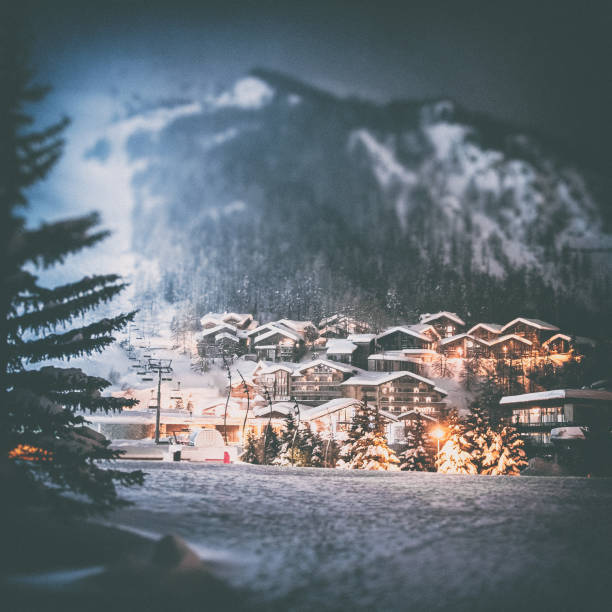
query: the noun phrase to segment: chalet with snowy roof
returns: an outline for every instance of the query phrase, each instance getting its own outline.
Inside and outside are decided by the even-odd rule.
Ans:
[[[418,357],[407,355],[402,351],[386,351],[388,352],[375,354],[368,356],[368,371],[384,372],[409,371],[418,374],[422,373],[422,360]]]
[[[370,327],[367,323],[350,316],[341,314],[335,314],[321,320],[319,324],[319,335],[331,338],[346,338],[350,334],[355,334],[366,333],[370,331]]]
[[[390,444],[403,445],[407,442],[407,437],[408,429],[416,419],[420,417],[427,433],[438,427],[439,420],[429,414],[425,414],[413,409],[397,416],[397,422],[390,425],[388,429],[387,438]],[[433,436],[428,440],[432,448],[432,455],[435,452]]]
[[[455,313],[447,311],[443,311],[431,314],[427,313],[420,316],[420,324],[430,324],[435,328],[441,338],[449,337],[465,332],[466,323]]]
[[[501,335],[508,335],[519,336],[530,341],[533,353],[539,352],[544,342],[560,331],[558,327],[552,324],[536,319],[532,319],[521,317],[517,317],[505,325],[501,330]]]
[[[356,352],[358,348],[357,345],[350,341],[343,339],[336,338],[334,339],[328,339],[326,346],[326,359],[352,365],[353,363],[353,356]]]
[[[496,339],[501,335],[502,325],[494,323],[478,323],[468,330],[467,334],[474,338],[477,338],[489,342]]]
[[[435,382],[412,372],[401,371],[392,373],[365,372],[348,379],[342,385],[346,396],[372,403],[382,410],[398,415],[413,409],[425,414],[437,416],[445,412],[445,399],[447,392],[437,386]]]
[[[281,361],[298,361],[305,351],[305,342],[303,336],[297,332],[282,325],[265,326],[267,330],[259,330],[262,333],[250,335],[250,339],[252,349],[260,360]]]
[[[554,430],[562,428],[598,426],[608,430],[612,425],[612,392],[592,389],[560,389],[548,391],[501,397],[500,406],[531,448],[551,445],[551,434]]]
[[[265,362],[260,362],[252,374],[252,378],[257,390],[258,394],[264,397],[268,395],[272,401],[286,401],[290,399],[291,395],[291,377],[295,364],[290,365],[281,363],[266,364]]]
[[[245,335],[230,324],[223,323],[212,327],[205,328],[200,334],[198,340],[198,351],[202,356],[213,357],[218,357],[224,354],[234,354],[242,352],[246,346],[246,339]]]
[[[350,377],[363,371],[358,368],[342,363],[319,359],[300,365],[291,375],[291,394],[297,401],[314,406],[336,398],[342,397],[343,393],[340,385]]]
[[[525,357],[534,354],[535,349],[531,341],[523,336],[510,334],[503,335],[494,340],[489,343],[489,356],[496,359],[512,359]]]
[[[488,342],[478,337],[466,333],[442,339],[439,344],[439,351],[448,358],[465,358],[470,359],[478,357],[487,357],[490,353],[490,346]]]
[[[242,314],[232,312],[226,313],[222,316],[222,321],[232,325],[238,329],[242,330],[246,330],[253,322],[253,315],[249,314]]]
[[[375,352],[374,345],[375,347],[376,334],[370,333],[362,333],[358,334],[350,334],[346,339],[357,346],[357,350],[352,355],[352,364],[363,369],[367,369],[368,365],[368,356]]]
[[[353,398],[342,398],[334,399],[315,407],[309,408],[302,414],[303,419],[308,422],[312,430],[322,434],[325,438],[337,440],[346,440],[354,415],[362,406],[362,402]],[[389,441],[393,443],[393,432],[392,425],[398,422],[397,416],[382,410],[380,412],[386,427],[386,434]],[[376,409],[374,405],[369,404],[369,408]]]
[[[395,351],[405,349],[434,349],[435,343],[429,336],[415,330],[408,326],[396,326],[386,330],[377,336],[375,341],[377,352]]]
[[[299,412],[301,422],[305,422],[301,415],[306,413],[308,406],[298,403],[296,409],[296,402],[292,401],[283,401],[279,402],[275,402],[258,407],[253,410],[253,417],[249,419],[248,424],[250,430],[257,436],[261,436],[269,423],[278,435],[284,429],[285,419],[288,414],[295,414],[297,419],[297,413]]]
[[[574,344],[570,336],[562,333],[557,333],[542,343],[543,350],[548,354],[567,354],[574,348]]]

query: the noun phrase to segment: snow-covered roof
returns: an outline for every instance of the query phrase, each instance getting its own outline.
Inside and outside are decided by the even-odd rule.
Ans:
[[[256,344],[275,335],[276,334],[280,334],[284,336],[292,339],[298,341],[302,340],[301,336],[291,330],[285,329],[279,327],[273,326],[269,331],[262,334],[258,336],[254,339],[254,343]]]
[[[612,392],[592,389],[559,389],[511,396],[505,396],[501,398],[499,403],[503,405],[538,402],[558,399],[565,400],[591,400],[605,402],[612,402]]]
[[[480,328],[486,329],[488,331],[497,334],[501,332],[503,326],[501,324],[491,323],[478,323],[471,328],[467,333],[472,334],[476,330]]]
[[[398,361],[416,363],[420,363],[420,360],[414,357],[410,357],[406,355],[401,351],[390,351],[383,354],[375,354],[368,356],[368,360],[381,361]]]
[[[318,406],[309,408],[305,415],[307,419],[317,419],[352,406],[362,404],[359,400],[352,398],[335,398]]]
[[[441,345],[445,345],[453,342],[459,340],[464,339],[468,337],[468,333],[461,333],[463,334],[459,334],[441,339],[440,342]]]
[[[507,329],[512,326],[519,322],[534,328],[542,330],[551,331],[559,331],[558,327],[550,323],[540,320],[521,317],[517,317],[502,327],[501,331],[502,333]]]
[[[223,323],[211,328],[205,330],[200,334],[203,336],[208,336],[212,334],[217,334],[224,330],[228,330],[230,332],[235,336],[238,331],[236,327],[232,325],[227,323]]]
[[[555,340],[560,339],[566,340],[567,342],[571,342],[571,337],[566,334],[561,333],[557,333],[547,340],[543,342],[543,345],[547,345]]]
[[[333,369],[347,373],[361,373],[365,370],[346,364],[340,362],[323,359],[317,359],[312,361],[300,364],[298,368],[294,370],[292,376],[300,376],[304,370],[320,365],[324,365]]]
[[[230,319],[236,319],[240,326],[244,325],[248,320],[253,318],[251,314],[245,313],[240,313],[228,312],[223,315],[222,318],[223,321],[226,322]]]
[[[315,325],[310,321],[301,321],[286,319],[282,319],[277,322],[299,333],[304,334],[307,328],[317,329]]]
[[[531,346],[532,342],[524,337],[513,334],[508,334],[495,339],[494,339],[487,343],[491,346],[502,343],[511,339],[513,339],[528,345]]]
[[[420,333],[424,334],[428,331],[433,332],[439,339],[440,335],[439,334],[433,325],[426,323],[421,323],[419,324],[414,324],[408,325],[408,327]]]
[[[222,333],[218,333],[215,337],[215,341],[219,341],[223,339],[228,339],[232,341],[237,343],[239,342],[239,338],[235,335],[227,332],[220,332]]]
[[[416,331],[410,327],[406,326],[396,326],[386,330],[379,334],[376,338],[379,339],[393,333],[400,332],[416,337],[422,340],[427,342],[431,342],[431,338],[423,334]]]
[[[351,354],[358,348],[357,345],[350,341],[343,339],[329,339],[325,347],[328,353],[339,354]]]
[[[280,370],[292,373],[295,368],[282,363],[276,363],[265,367],[260,370],[257,374],[258,375],[270,374]]]
[[[445,317],[457,323],[457,324],[465,326],[465,323],[456,313],[447,311],[442,311],[435,313],[427,313],[420,315],[420,323],[428,323],[435,320]]]
[[[355,343],[366,343],[370,342],[376,338],[376,334],[370,333],[364,333],[360,334],[349,334],[346,339]]]
[[[286,416],[290,413],[295,413],[295,402],[287,401],[280,402],[276,402],[272,403],[272,413],[282,414]],[[253,415],[256,417],[264,417],[270,414],[270,405],[258,407],[253,410]],[[306,415],[309,408],[307,405],[297,403],[300,410],[300,414]]]
[[[352,377],[340,384],[345,386],[356,385],[374,385],[376,386],[407,376],[431,386],[437,391],[445,395],[448,395],[446,391],[436,386],[434,381],[408,371],[399,371],[390,373],[368,372]]]
[[[436,351],[432,349],[416,348],[412,348],[408,349],[401,349],[401,352],[406,355],[417,355],[422,354],[437,355]],[[392,351],[385,352],[388,354],[392,353]]]

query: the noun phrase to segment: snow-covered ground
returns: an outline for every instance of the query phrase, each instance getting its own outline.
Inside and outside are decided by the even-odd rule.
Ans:
[[[112,522],[154,532],[179,534],[202,551],[216,550],[218,558],[231,561],[225,570],[232,583],[254,591],[266,610],[534,610],[605,609],[612,558],[612,516],[612,479],[457,476],[421,473],[381,473],[240,465],[220,466],[124,462],[121,467],[140,467],[149,473],[144,488],[124,492],[136,505],[115,513]],[[593,604],[601,597],[604,608]]]

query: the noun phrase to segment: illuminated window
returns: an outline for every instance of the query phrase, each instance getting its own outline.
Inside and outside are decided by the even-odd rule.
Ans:
[[[426,403],[431,403],[432,399],[429,395],[428,397],[425,398]]]
[[[414,387],[413,391],[415,392],[413,393],[417,393],[419,392],[419,388],[417,385],[416,387]]]

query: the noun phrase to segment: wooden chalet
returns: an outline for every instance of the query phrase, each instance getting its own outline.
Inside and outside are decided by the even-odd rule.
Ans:
[[[537,351],[530,340],[524,337],[512,334],[501,336],[489,343],[489,356],[496,359],[511,359],[520,358],[533,355]]]
[[[285,401],[290,399],[291,395],[291,375],[295,366],[287,364],[277,363],[267,364],[264,362],[260,362],[251,375],[259,396],[265,397],[266,391],[272,401]]]
[[[278,325],[265,326],[268,331],[260,330],[262,333],[256,334],[257,330],[253,330],[250,335],[252,349],[260,360],[279,361],[298,361],[305,351],[305,342],[303,337],[295,331],[284,326]]]
[[[447,311],[443,311],[431,314],[427,313],[420,316],[420,324],[430,324],[435,328],[441,338],[451,337],[459,334],[465,332],[466,323],[455,313]]]
[[[386,330],[380,334],[376,336],[375,344],[377,352],[388,351],[394,351],[411,348],[416,349],[434,349],[435,343],[431,337],[414,329],[410,326],[396,326]]]
[[[572,351],[574,347],[574,343],[571,337],[562,333],[557,333],[542,343],[542,349],[546,351],[549,354],[566,354]]]
[[[358,368],[342,363],[322,359],[318,359],[301,365],[291,374],[291,394],[297,401],[314,406],[343,396],[341,384],[350,377],[363,371]]]
[[[483,339],[466,333],[442,339],[439,344],[439,351],[448,358],[465,358],[470,359],[478,357],[488,357],[490,353],[490,343]]]
[[[368,371],[384,372],[409,371],[417,374],[421,374],[423,368],[422,364],[422,360],[417,357],[407,355],[402,351],[388,351],[388,352],[370,355],[368,358]]]
[[[505,325],[501,331],[501,335],[508,335],[519,336],[530,341],[533,353],[543,352],[542,347],[544,342],[560,331],[558,327],[552,324],[536,319],[530,319],[522,317],[517,317]]]
[[[327,340],[326,349],[326,359],[352,365],[354,364],[353,355],[358,351],[358,346],[352,342],[345,339],[336,338]]]
[[[446,391],[436,386],[435,382],[414,373],[405,371],[400,372],[388,373],[367,372],[348,379],[342,385],[346,396],[372,403],[380,409],[396,415],[412,410],[436,416],[445,412],[445,403]]]
[[[489,342],[495,340],[501,335],[502,325],[493,323],[478,323],[468,330],[467,334],[472,337]]]

